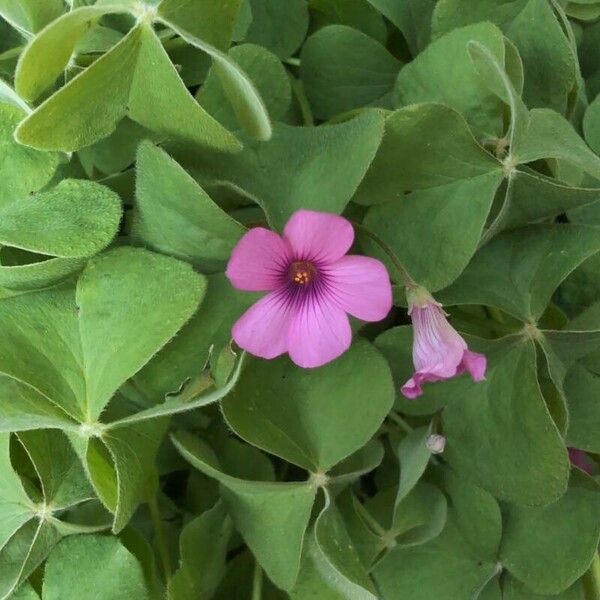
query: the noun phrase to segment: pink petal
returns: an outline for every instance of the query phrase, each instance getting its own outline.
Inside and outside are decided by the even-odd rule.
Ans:
[[[249,230],[238,243],[233,251],[225,273],[235,288],[248,291],[272,291],[281,284],[281,279],[291,260],[291,250],[287,242],[275,233],[267,229],[258,227]]]
[[[423,383],[439,381],[445,378],[443,378],[429,373],[421,372],[417,372],[402,386],[401,391],[404,396],[410,399],[414,399],[423,394],[422,385]]]
[[[288,240],[293,250],[295,257],[299,260],[310,260],[324,262],[334,262],[346,254],[352,245],[354,238],[354,231],[352,225],[345,218],[332,214],[306,210],[301,209],[295,212],[286,225],[284,231],[284,238]]]
[[[350,347],[352,334],[348,318],[345,312],[334,303],[328,301],[324,298],[314,298],[305,300],[292,320],[288,335],[288,351],[293,362],[303,368],[312,368],[321,366],[337,358]]]
[[[344,256],[336,262],[328,267],[326,271],[329,293],[347,313],[365,321],[379,321],[386,317],[392,306],[392,292],[390,280],[386,267],[378,260],[363,256]]]
[[[462,368],[467,370],[475,382],[479,382],[485,380],[485,376],[487,364],[487,360],[485,355],[467,350],[464,353],[462,361]]]
[[[267,359],[272,359],[286,352],[288,343],[288,331],[293,314],[286,296],[274,291],[260,300],[244,313],[234,325],[232,331],[233,338],[240,347],[254,355]]]
[[[413,348],[413,361],[417,372],[429,373],[440,378],[448,378],[456,375],[467,347],[463,339],[449,323],[443,311],[439,306],[432,304],[425,307],[413,307],[411,315],[413,322],[414,339]]]

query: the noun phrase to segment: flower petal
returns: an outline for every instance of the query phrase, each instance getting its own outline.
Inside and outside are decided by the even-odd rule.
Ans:
[[[487,360],[485,355],[467,350],[464,353],[461,365],[463,370],[467,370],[475,382],[479,382],[485,380],[485,376],[487,364]]]
[[[296,260],[309,260],[325,263],[336,261],[347,253],[354,240],[354,230],[349,221],[342,217],[333,214],[306,210],[301,209],[295,212],[286,225],[284,231],[284,238],[288,240],[293,250]]]
[[[240,347],[254,355],[267,359],[272,359],[286,352],[289,326],[293,315],[286,297],[280,293],[273,292],[260,300],[244,313],[240,319],[234,324],[232,331],[233,338]]]
[[[291,260],[291,250],[288,243],[275,233],[267,229],[258,227],[249,230],[238,243],[234,249],[228,264],[226,274],[235,288],[248,291],[272,291],[281,284],[281,279]]]
[[[463,339],[449,323],[441,308],[435,304],[431,304],[424,307],[413,307],[411,315],[413,323],[414,338],[413,349],[413,361],[417,372],[432,374],[440,378],[449,378],[456,375],[467,347]]]
[[[379,321],[385,318],[391,309],[392,305],[392,291],[389,275],[383,263],[373,258],[362,256],[345,256],[326,269],[329,294],[334,297],[342,309],[353,316],[366,321]]]
[[[307,300],[300,306],[290,325],[288,336],[288,350],[292,361],[303,368],[312,368],[321,366],[337,358],[351,346],[352,333],[347,315],[340,307],[324,298],[312,298]]]

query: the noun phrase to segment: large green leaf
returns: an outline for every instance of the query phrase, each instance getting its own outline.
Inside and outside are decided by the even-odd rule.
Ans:
[[[222,210],[184,170],[164,152],[149,143],[143,143],[139,148],[137,159],[135,234],[145,245],[161,252],[192,262],[205,271],[223,270],[236,243],[246,230]]]
[[[257,91],[252,81],[229,56],[205,41],[167,19],[161,16],[162,22],[171,28],[190,44],[206,53],[213,59],[215,71],[220,80],[223,91],[231,106],[239,123],[243,126],[247,133],[255,139],[262,140],[269,140],[272,134],[272,127],[266,107],[260,95]],[[232,146],[229,150],[235,149]]]
[[[596,552],[600,533],[600,488],[592,479],[577,470],[573,470],[568,491],[556,502],[540,509],[508,504],[505,508],[505,523],[500,557],[503,565],[516,577],[536,593],[556,594],[568,588],[587,570]]]
[[[21,108],[8,104],[0,103],[0,151],[2,158],[0,165],[0,178],[2,182],[0,189],[0,206],[22,199],[44,187],[53,176],[58,164],[58,155],[51,153],[46,153],[24,147],[16,143],[13,136],[14,130],[22,119],[26,116],[26,112]]]
[[[210,193],[212,186],[217,189],[229,189],[255,201],[263,208],[271,225],[280,230],[296,210],[302,208],[341,213],[354,193],[375,155],[383,132],[383,117],[375,111],[370,111],[345,123],[308,128],[292,127],[281,124],[275,126],[273,137],[269,142],[248,142],[243,152],[224,161],[222,154],[191,154],[188,148],[175,148],[178,161],[199,180]],[[344,153],[346,158],[341,164],[338,157]],[[354,149],[348,155],[347,148]]]
[[[242,44],[231,49],[229,55],[250,78],[263,100],[265,108],[272,121],[282,120],[292,101],[292,96],[290,80],[285,68],[277,57],[263,47],[252,44]],[[221,80],[218,69],[213,68],[209,73],[204,84],[199,91],[197,97],[204,108],[223,125],[229,129],[235,130],[244,127],[244,122],[238,117],[227,96],[227,91]]]
[[[423,545],[407,548],[398,547],[391,551],[376,567],[373,574],[383,600],[393,600],[406,597],[412,600],[429,600],[433,598],[473,598],[498,571],[494,563],[480,560],[476,553],[461,533],[451,512],[447,525],[440,536]]]
[[[238,435],[255,445],[313,472],[325,472],[365,444],[373,435],[390,409],[393,399],[393,385],[388,368],[382,356],[366,341],[358,340],[348,352],[332,363],[319,369],[305,370],[296,368],[286,356],[270,362],[250,358],[237,388],[222,403],[223,412],[228,423]],[[270,382],[265,389],[264,381]]]
[[[483,304],[500,308],[524,321],[534,323],[541,317],[558,285],[583,261],[600,250],[600,238],[597,228],[578,225],[541,225],[503,233],[481,248],[459,278],[438,296],[445,304]]]
[[[51,553],[46,566],[43,584],[43,599],[48,600],[124,600],[134,598],[138,600],[148,600],[149,596],[141,566],[135,557],[115,537],[87,536],[72,536],[62,541]]]
[[[0,371],[33,387],[78,420],[92,422],[97,419],[118,387],[142,367],[181,327],[193,313],[204,293],[205,282],[183,263],[142,250],[120,248],[91,260],[79,281],[76,293],[70,286],[10,298],[0,302],[0,319],[4,333],[0,347]],[[135,295],[130,294],[131,284],[137,290]],[[170,289],[170,294],[163,293],[165,284]]]
[[[503,67],[504,63],[504,39],[501,31],[490,23],[480,23],[451,31],[432,43],[411,62],[400,71],[396,87],[397,102],[400,106],[423,102],[440,102],[462,113],[473,128],[480,134],[490,137],[502,137],[502,113],[500,100],[483,84],[470,58],[467,47],[469,42],[476,41],[488,48]]]
[[[548,107],[562,112],[566,109],[568,97],[575,83],[576,71],[576,60],[572,53],[567,37],[547,0],[515,0],[508,2],[498,2],[494,0],[481,0],[474,2],[467,0],[441,0],[436,6],[433,16],[432,29],[435,38],[459,27],[483,21],[490,21],[500,27],[515,44],[522,56],[525,69],[524,99],[530,107]]]
[[[111,134],[120,120],[127,116],[159,134],[226,151],[239,150],[239,142],[200,107],[186,88],[158,38],[148,24],[142,24],[134,28],[114,47],[42,104],[22,122],[17,131],[17,138],[21,143],[38,148],[72,151],[85,147]],[[109,86],[112,93],[106,98],[103,93]],[[103,98],[102,104],[98,104],[98,98]]]
[[[252,14],[252,20],[246,34],[246,41],[254,43],[265,47],[281,58],[288,58],[298,49],[305,37],[309,23],[308,7],[305,0],[288,0],[284,5],[278,0],[249,0]]]
[[[169,584],[169,600],[195,600],[196,598],[209,597],[213,594],[225,572],[225,565],[228,544],[232,533],[232,523],[223,504],[219,502],[215,507],[199,516],[185,526],[181,534],[180,542],[181,552],[180,566]]]
[[[413,55],[417,54],[427,46],[430,40],[431,26],[431,19],[435,4],[435,0],[407,0],[400,2],[393,0],[367,0],[395,25],[403,34],[406,39],[411,51]]]
[[[117,232],[121,216],[121,203],[119,197],[109,189],[93,182],[73,180],[63,180],[55,188],[26,198],[22,198],[0,208],[0,244],[19,248],[48,255],[66,258],[79,258],[93,255],[107,246]]]
[[[63,15],[54,21],[30,42],[20,56],[15,75],[15,87],[18,94],[24,99],[30,102],[34,101],[45,91],[51,87],[67,67],[74,53],[77,44],[82,37],[105,15],[113,11],[113,7],[103,7],[85,6],[77,9]]]
[[[41,2],[38,0],[0,0],[0,15],[9,23],[18,30],[26,35],[35,33],[41,30],[43,27],[62,14],[65,8],[63,0],[45,0]]]
[[[158,9],[160,15],[167,20],[188,31],[193,35],[207,42],[222,51],[227,51],[230,45],[236,19],[240,10],[241,0],[161,0]]]
[[[481,147],[474,138],[464,118],[456,111],[442,104],[426,103],[400,109],[386,118],[384,137],[376,156],[353,200],[364,205],[380,204],[392,200],[402,200],[405,192],[440,187],[486,177],[493,173],[499,175],[503,172],[501,163]]]
[[[309,38],[303,47],[301,57],[301,75],[305,90],[315,116],[324,119],[332,118],[338,114],[368,105],[386,107],[391,104],[391,94],[401,63],[380,44],[372,38],[361,32],[343,25],[333,25],[322,29]]]
[[[486,381],[476,384],[464,378],[461,390],[446,407],[443,414],[444,432],[448,440],[444,456],[457,472],[493,493],[499,499],[530,505],[544,505],[556,501],[566,490],[569,466],[566,449],[542,396],[537,379],[535,350],[531,341],[514,337],[497,342],[487,352],[488,368]]]
[[[221,485],[221,492],[235,525],[268,575],[276,584],[284,589],[290,589],[294,584],[298,575],[304,538],[317,488],[308,483],[278,483],[242,480],[222,472],[217,459],[212,450],[201,440],[185,432],[180,432],[172,439],[178,450],[192,465],[210,477],[217,479]]]

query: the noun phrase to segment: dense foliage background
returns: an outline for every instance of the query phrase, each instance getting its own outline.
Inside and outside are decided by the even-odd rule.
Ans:
[[[0,0],[0,397],[0,598],[16,600],[278,599],[384,600],[597,600],[600,596],[598,456],[600,452],[600,4],[599,0],[174,0],[146,4],[129,0]],[[285,356],[270,362],[242,354],[230,341],[232,324],[258,296],[234,290],[223,273],[232,250],[249,225],[266,224],[278,231],[299,207],[342,214],[358,224],[356,251],[385,260],[395,283],[395,310],[380,324],[354,323],[354,344],[342,357],[319,369],[300,369]],[[472,348],[488,355],[487,381],[477,384],[467,377],[426,385],[423,397],[408,401],[398,390],[412,373],[412,334],[401,280],[391,254],[444,305]],[[582,469],[569,464],[567,447],[584,450]],[[445,451],[440,451],[433,434],[446,437]]]

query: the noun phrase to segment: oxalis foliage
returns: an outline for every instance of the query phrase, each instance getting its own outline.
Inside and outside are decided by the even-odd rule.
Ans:
[[[265,0],[0,0],[0,600],[286,599],[353,600],[598,600],[600,593],[598,460],[600,449],[600,6],[599,0]],[[369,324],[352,317],[351,348],[323,366],[276,357],[272,361],[247,354],[232,340],[232,326],[262,295],[236,289],[224,272],[246,230],[258,226],[280,233],[299,209],[344,215],[355,233],[352,253],[384,262],[392,279],[394,306],[385,317],[363,310]],[[441,305],[468,345],[473,377],[411,381],[413,335],[404,286]],[[308,281],[315,273],[303,262],[296,284]],[[440,329],[448,332],[440,307],[435,312]]]

